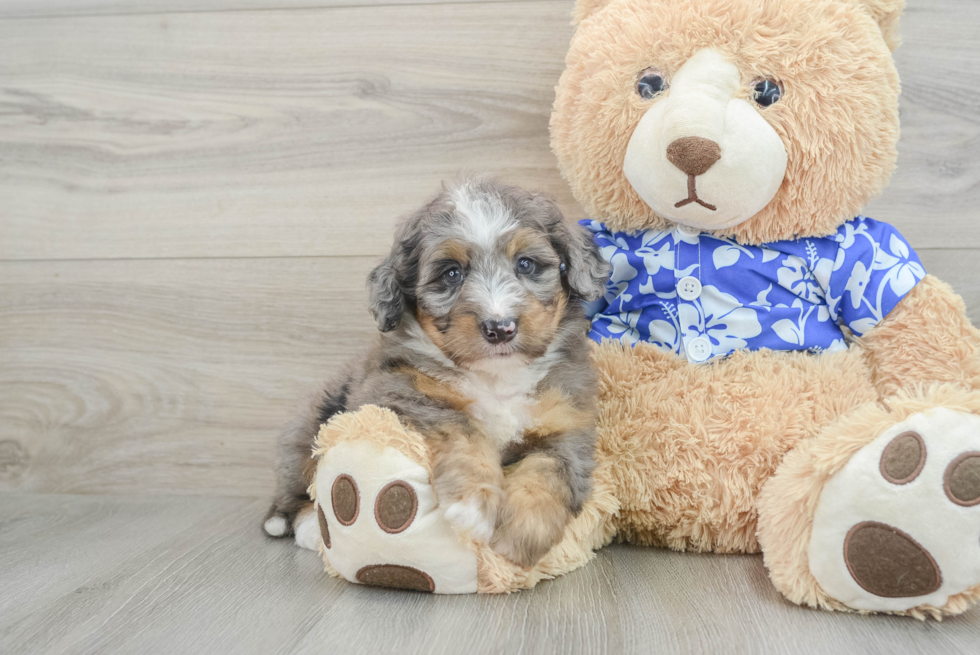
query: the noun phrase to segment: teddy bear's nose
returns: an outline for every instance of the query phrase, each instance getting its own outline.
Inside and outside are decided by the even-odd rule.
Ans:
[[[677,139],[670,143],[667,149],[667,158],[674,165],[689,176],[696,176],[704,174],[715,163],[721,158],[720,146],[712,140],[694,136],[690,136]]]

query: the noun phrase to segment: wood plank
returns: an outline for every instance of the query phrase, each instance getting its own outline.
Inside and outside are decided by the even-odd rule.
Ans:
[[[920,249],[916,251],[926,271],[931,274],[952,285],[954,289],[965,301],[967,308],[967,313],[974,325],[980,326],[980,281],[977,274],[980,251],[969,249],[947,249]]]
[[[619,652],[610,630],[618,631],[617,622],[603,623],[616,608],[608,578],[612,565],[608,557],[556,584],[545,584],[533,592],[500,597],[430,596],[360,587],[325,576],[314,553],[299,550],[289,542],[267,539],[257,527],[265,507],[260,500],[206,497],[158,498],[7,494],[0,497],[0,521],[5,527],[0,543],[0,574],[8,610],[0,614],[0,649],[7,653],[82,652],[158,652],[165,644],[168,652],[302,653],[355,652],[453,653],[458,652],[493,653],[502,643],[544,653],[561,644],[562,652]],[[27,540],[34,546],[27,552],[20,546]]]
[[[732,556],[673,552],[657,549],[622,546],[612,552],[616,578],[626,585],[619,594],[625,652],[663,653],[807,653],[836,655],[840,653],[973,653],[980,638],[980,612],[975,610],[943,621],[941,626],[893,616],[862,616],[805,609],[792,604],[779,595],[768,578],[760,556]]]
[[[141,497],[4,494],[0,496],[0,580],[5,591],[0,616],[0,650],[6,653],[118,652],[353,653],[458,653],[541,652],[560,653],[713,653],[756,654],[869,652],[974,653],[980,634],[980,611],[975,609],[937,625],[898,617],[845,615],[799,608],[784,601],[769,583],[760,557],[701,555],[618,545],[607,546],[587,567],[528,591],[506,596],[433,596],[350,585],[322,574],[316,555],[262,535],[256,524],[265,505],[259,500],[209,497]]]
[[[494,171],[513,181],[554,193],[574,219],[583,216],[557,172],[547,139],[548,114],[571,30],[568,24],[569,1],[538,2],[104,17],[0,21],[0,142],[5,143],[0,169],[0,259],[332,255],[378,255],[384,248],[395,216],[414,207],[443,180],[461,170]],[[959,0],[913,1],[904,22],[905,44],[896,55],[904,79],[902,160],[889,190],[866,213],[897,225],[918,248],[980,247],[980,164],[974,155],[980,148],[980,56],[974,46],[980,35],[979,5]]]
[[[0,488],[65,493],[207,493],[250,496],[272,493],[273,442],[279,425],[291,416],[303,394],[317,386],[377,333],[366,306],[365,278],[374,258],[272,259],[67,261],[0,263],[0,473]],[[973,320],[980,325],[980,282],[975,275],[978,250],[928,250],[920,252],[927,270],[952,283],[966,300]]]
[[[271,493],[273,448],[277,428],[291,416],[305,392],[312,390],[377,333],[367,309],[364,280],[374,261],[362,258],[312,259],[290,258],[263,260],[198,260],[180,261],[41,262],[0,264],[0,488],[17,487],[36,491],[102,493],[209,493],[256,496]]]
[[[381,5],[385,6],[409,4],[456,4],[472,2],[520,2],[525,0],[285,0],[281,3],[274,0],[0,0],[0,19],[12,19],[104,15],[130,15],[134,14],[204,12],[255,10],[281,10]]]
[[[415,207],[461,170],[492,171],[571,200],[548,148],[548,110],[570,33],[568,2],[532,2],[519,5],[487,4],[0,21],[0,141],[5,145],[0,170],[0,259],[324,255],[376,255],[386,247],[395,217]]]
[[[0,520],[4,526],[0,540],[0,578],[3,582],[5,611],[0,614],[0,650],[6,653],[121,652],[275,652],[281,639],[317,620],[323,606],[344,595],[348,588],[325,577],[314,554],[264,537],[258,526],[264,507],[263,501],[209,497],[176,498],[133,498],[5,494],[0,497]]]
[[[903,45],[894,53],[902,81],[900,111],[902,127],[897,170],[883,196],[868,206],[867,215],[895,224],[917,248],[938,247],[977,247],[980,243],[980,162],[976,155],[980,150],[980,50],[975,46],[980,40],[980,5],[970,0],[909,0],[902,21]]]

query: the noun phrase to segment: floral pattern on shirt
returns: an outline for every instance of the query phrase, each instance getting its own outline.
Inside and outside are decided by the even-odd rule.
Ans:
[[[592,322],[591,336],[594,340],[617,339],[629,344],[644,340],[697,362],[727,355],[738,349],[806,350],[816,352],[846,348],[842,325],[859,337],[881,321],[926,274],[917,256],[895,227],[859,216],[828,237],[780,241],[757,246],[748,246],[686,228],[613,233],[597,221],[582,221],[613,268],[603,300],[591,306]],[[710,355],[705,357],[704,341],[710,342]]]

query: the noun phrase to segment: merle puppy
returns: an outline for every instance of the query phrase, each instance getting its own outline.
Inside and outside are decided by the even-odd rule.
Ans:
[[[369,275],[370,303],[380,331],[376,344],[315,398],[309,412],[286,429],[279,440],[278,490],[264,525],[270,536],[297,534],[298,544],[315,548],[315,539],[303,539],[305,522],[316,524],[307,490],[316,464],[310,454],[319,425],[338,413],[373,404],[393,409],[404,423],[424,435],[433,458],[434,488],[446,517],[458,531],[489,543],[496,551],[521,566],[532,566],[561,539],[567,522],[580,511],[589,494],[595,438],[596,380],[589,361],[588,326],[582,303],[602,296],[609,269],[584,229],[567,225],[557,205],[547,197],[489,179],[478,179],[452,184],[400,223],[390,255]]]

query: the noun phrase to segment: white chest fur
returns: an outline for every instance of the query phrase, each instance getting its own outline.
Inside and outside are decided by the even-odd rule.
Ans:
[[[473,401],[467,410],[473,417],[482,422],[489,437],[502,446],[510,442],[520,440],[531,419],[530,409],[535,402],[534,395],[535,388],[547,372],[547,366],[539,361],[529,365],[516,366],[506,363],[482,367],[477,370],[469,370],[460,385],[460,392]]]

